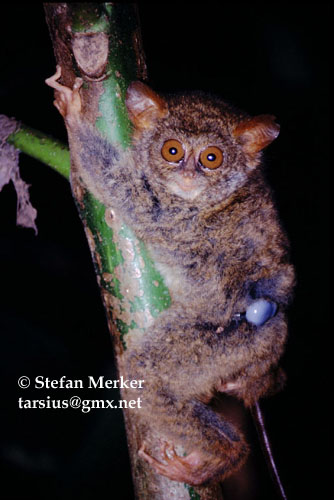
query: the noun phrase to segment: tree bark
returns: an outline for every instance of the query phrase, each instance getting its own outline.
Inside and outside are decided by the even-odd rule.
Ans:
[[[117,142],[125,148],[129,146],[131,138],[131,128],[124,102],[126,90],[130,82],[137,79],[145,80],[147,76],[137,11],[135,4],[107,3],[83,4],[47,3],[44,8],[53,44],[56,60],[62,69],[61,83],[72,88],[76,77],[80,76],[84,81],[81,93],[84,117],[112,142]],[[131,349],[131,336],[145,335],[145,330],[159,313],[170,305],[170,295],[143,244],[124,223],[86,191],[73,172],[72,177],[72,190],[85,230],[93,259],[113,341],[119,374],[127,378],[122,356],[125,349]],[[126,429],[136,497],[141,500],[181,500],[185,499],[200,500],[216,500],[222,498],[219,486],[195,488],[172,481],[154,472],[148,464],[138,457],[138,450],[142,441],[140,424],[131,410],[124,410]],[[157,437],[152,435],[150,441],[158,442]]]

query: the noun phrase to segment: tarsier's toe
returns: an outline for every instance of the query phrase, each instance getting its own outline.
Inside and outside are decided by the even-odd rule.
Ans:
[[[177,454],[173,445],[164,442],[162,449],[162,457],[165,462],[161,462],[150,455],[145,450],[145,443],[139,451],[139,455],[149,463],[154,468],[156,472],[172,480],[196,486],[204,483],[210,480],[212,471],[207,469],[206,459],[200,452],[194,451],[185,457],[181,457]]]

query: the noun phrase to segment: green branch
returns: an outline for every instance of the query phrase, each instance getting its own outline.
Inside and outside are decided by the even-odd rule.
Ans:
[[[49,166],[68,179],[70,175],[70,154],[67,146],[52,137],[34,129],[21,124],[18,129],[8,137],[7,142],[11,144],[24,153],[32,157]]]

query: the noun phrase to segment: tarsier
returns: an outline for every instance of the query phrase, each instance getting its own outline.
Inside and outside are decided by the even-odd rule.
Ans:
[[[65,119],[72,157],[87,188],[107,206],[114,209],[146,245],[171,294],[172,303],[125,354],[128,373],[132,378],[145,379],[139,418],[162,438],[162,460],[152,456],[143,443],[139,453],[157,472],[174,480],[196,485],[224,479],[240,467],[248,453],[248,447],[242,434],[235,426],[212,408],[210,401],[219,392],[232,394],[251,407],[262,396],[279,389],[282,377],[278,364],[287,336],[286,309],[291,297],[295,274],[288,258],[288,242],[279,222],[271,191],[265,181],[261,165],[261,151],[278,136],[279,128],[272,115],[249,116],[216,97],[199,92],[164,96],[156,93],[142,82],[132,82],[127,91],[126,104],[134,129],[132,148],[125,152],[115,144],[111,144],[83,119],[80,94],[81,79],[77,79],[73,90],[60,84],[61,71],[58,66],[57,73],[46,82],[57,90],[55,104]],[[181,447],[184,452],[181,457],[174,449]]]

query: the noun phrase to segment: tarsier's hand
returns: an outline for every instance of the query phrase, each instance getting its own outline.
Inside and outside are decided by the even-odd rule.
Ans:
[[[80,114],[81,110],[81,100],[80,96],[79,91],[84,81],[80,78],[76,78],[74,85],[72,90],[56,81],[61,77],[61,67],[57,64],[57,69],[55,74],[49,78],[45,80],[46,84],[55,89],[57,92],[54,104],[60,113],[63,117],[67,125],[70,126],[77,120]]]

